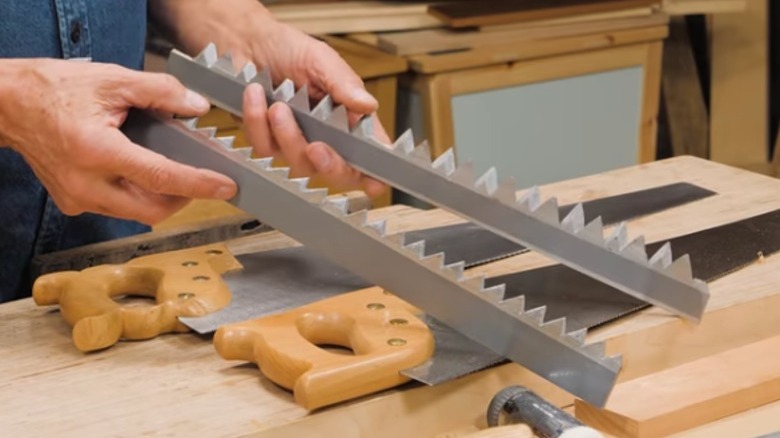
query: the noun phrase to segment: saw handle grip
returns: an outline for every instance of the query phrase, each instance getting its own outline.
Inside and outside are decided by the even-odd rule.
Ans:
[[[38,278],[33,287],[33,297],[38,306],[59,304],[61,314],[68,324],[73,327],[72,338],[75,345],[81,351],[92,351],[110,347],[121,339],[139,340],[152,338],[162,333],[188,331],[186,327],[178,321],[178,316],[200,316],[224,307],[230,302],[231,294],[220,274],[241,267],[222,244],[203,247],[141,257],[120,265],[102,265],[79,271],[70,271],[48,274]],[[124,296],[138,296],[152,298],[154,304],[147,306],[133,306],[121,304],[116,300]]]
[[[224,359],[250,361],[258,364],[263,374],[278,385],[293,390],[296,402],[310,410],[396,386],[409,380],[400,371],[424,363],[433,354],[434,340],[427,326],[415,316],[416,310],[405,302],[375,287],[334,297],[283,313],[259,319],[221,327],[215,334],[214,344],[217,351]],[[351,350],[355,354],[342,354],[324,349],[319,346],[340,346]]]

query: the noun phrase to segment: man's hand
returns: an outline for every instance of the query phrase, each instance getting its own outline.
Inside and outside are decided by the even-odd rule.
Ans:
[[[363,115],[375,113],[379,103],[365,90],[361,79],[331,47],[285,24],[277,22],[257,0],[153,0],[150,4],[153,14],[163,25],[178,44],[192,54],[199,52],[210,42],[214,42],[222,53],[231,53],[237,69],[250,60],[262,68],[270,68],[275,84],[286,78],[293,80],[297,88],[307,84],[311,99],[317,100],[327,94],[347,108],[352,124]],[[369,197],[379,196],[387,189],[385,185],[354,170],[329,146],[321,142],[308,143],[302,135],[287,105],[280,103],[267,107],[263,90],[257,84],[247,87],[244,97],[244,124],[248,140],[258,155],[283,158],[291,168],[291,177],[319,174],[332,187],[338,189],[362,188]],[[389,140],[378,120],[374,129],[379,140],[389,144]]]
[[[192,198],[228,199],[236,195],[235,183],[223,175],[177,163],[129,141],[119,130],[130,107],[144,108],[188,116],[203,115],[210,107],[204,98],[188,90],[171,76],[138,72],[113,65],[57,60],[0,60],[0,96],[0,134],[5,142],[21,154],[47,189],[57,206],[66,214],[73,215],[90,212],[153,224],[166,218],[184,206]]]

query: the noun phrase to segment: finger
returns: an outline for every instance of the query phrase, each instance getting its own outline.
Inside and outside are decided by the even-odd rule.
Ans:
[[[282,156],[291,169],[291,176],[294,177],[313,174],[315,170],[306,152],[308,143],[301,132],[294,118],[291,110],[287,105],[280,103],[275,103],[269,110],[269,117],[272,134],[275,138]]]
[[[249,143],[253,148],[255,154],[262,157],[276,156],[279,152],[279,148],[273,136],[269,127],[267,102],[264,91],[261,85],[254,83],[247,86],[244,93],[243,106],[243,111],[244,115],[243,122],[246,136]]]
[[[324,143],[320,142],[315,142],[306,146],[305,151],[307,158],[312,164],[316,172],[321,175],[327,184],[331,187],[337,190],[348,190],[360,188],[362,181],[362,174],[358,171],[350,166],[334,151]]]
[[[362,181],[363,190],[369,198],[375,198],[384,194],[389,188],[387,185],[380,181],[366,176],[363,176]]]
[[[150,109],[187,116],[196,116],[204,114],[210,109],[210,103],[206,98],[187,88],[171,75],[158,73],[139,72],[128,70],[126,74],[122,75],[118,89],[128,105],[139,108]]]
[[[188,204],[189,200],[180,197],[161,195],[146,191],[125,179],[121,178],[114,181],[103,180],[95,185],[95,193],[96,205],[93,209],[96,213],[117,218],[133,220],[149,225],[154,225],[166,219]]]
[[[340,56],[337,52],[325,43],[317,42],[320,46],[315,49],[316,57],[314,61],[309,64],[310,76],[315,85],[331,95],[334,101],[344,105],[350,112],[361,114],[370,114],[378,109],[378,102],[371,94],[367,92],[361,79]]]
[[[105,164],[107,171],[126,178],[149,192],[165,195],[171,195],[194,199],[216,199],[227,200],[235,196],[237,189],[234,181],[224,175],[205,169],[199,169],[173,161],[159,154],[132,143],[118,130],[110,130],[103,134],[101,140],[106,144],[110,144],[108,151],[111,156]],[[99,147],[104,145],[95,145]]]

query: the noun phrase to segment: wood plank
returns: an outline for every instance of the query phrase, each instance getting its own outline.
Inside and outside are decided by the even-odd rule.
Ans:
[[[320,38],[339,53],[339,54],[360,77],[365,80],[395,75],[406,71],[408,67],[408,63],[405,58],[399,56],[386,53],[376,48],[360,43],[343,38],[332,36],[325,36]]]
[[[663,42],[658,41],[646,44],[646,58],[643,65],[644,72],[639,140],[638,163],[644,163],[654,161],[657,156],[657,147],[658,117],[660,104],[663,48]]]
[[[622,30],[664,25],[668,22],[668,17],[664,14],[654,14],[646,17],[635,17],[616,20],[608,20],[580,23],[572,25],[556,25],[540,27],[522,27],[488,32],[472,31],[455,31],[443,29],[424,30],[393,33],[383,33],[379,35],[379,47],[388,52],[403,55],[408,55],[459,50],[482,47],[490,45],[528,42],[549,39],[580,35],[597,34]]]
[[[602,0],[596,1],[580,0],[499,0],[487,3],[483,2],[455,2],[429,6],[429,12],[443,21],[449,26],[457,28],[475,26],[480,26],[549,19],[650,6],[657,4],[659,0]]]
[[[625,18],[647,16],[653,14],[657,9],[653,7],[644,7],[588,14],[576,15],[546,20],[538,20],[518,23],[514,22],[506,24],[485,26],[480,26],[480,31],[492,31],[519,28],[543,27],[552,25],[575,24],[585,22],[611,20]]]
[[[413,55],[408,57],[411,69],[418,72],[429,74],[499,64],[515,62],[615,47],[660,40],[666,37],[668,33],[667,26],[653,26],[597,34],[583,35],[535,41],[524,44],[506,44],[492,45],[468,50],[449,53]]]
[[[728,13],[743,12],[746,8],[747,4],[747,0],[663,0],[662,7],[663,11],[671,15],[684,15],[705,14]]]
[[[712,19],[711,42],[711,89],[710,158],[716,161],[736,165],[748,165],[768,162],[768,45],[767,0],[748,0],[748,7],[745,13],[714,15]]]
[[[685,19],[681,17],[674,17],[670,24],[670,37],[665,42],[663,61],[663,74],[662,85],[663,99],[668,119],[672,150],[675,155],[692,155],[704,158],[709,157],[709,119]]]
[[[617,385],[604,409],[600,409],[580,400],[575,401],[575,411],[577,418],[600,430],[621,436],[643,438],[662,437],[698,426],[750,409],[780,400],[780,355],[767,353],[780,351],[780,336],[767,339]]]

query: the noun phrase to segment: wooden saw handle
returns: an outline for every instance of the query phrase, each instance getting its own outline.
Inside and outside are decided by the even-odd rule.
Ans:
[[[434,339],[428,327],[415,316],[416,308],[378,288],[370,288],[327,299],[277,315],[225,326],[218,329],[214,338],[215,348],[222,357],[229,360],[242,360],[257,363],[265,376],[282,387],[293,390],[296,401],[307,409],[311,410],[399,385],[410,380],[399,371],[421,364],[430,358],[434,349]],[[355,355],[340,354],[322,349],[318,345],[337,345],[351,349]]]
[[[112,346],[120,339],[139,340],[152,338],[163,333],[188,331],[187,327],[178,321],[178,316],[201,316],[218,310],[228,305],[232,295],[221,277],[222,273],[242,267],[223,245],[210,245],[189,249],[140,257],[121,265],[102,265],[79,271],[71,271],[48,274],[37,279],[33,287],[33,298],[38,305],[48,305],[59,304],[60,311],[67,323],[73,327],[72,338],[75,345],[81,351],[92,351]],[[133,307],[120,305],[114,298],[127,295],[153,297],[156,304],[146,307]]]

